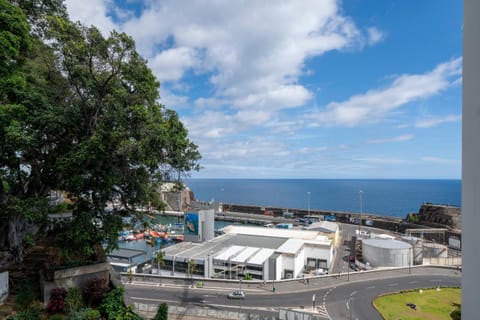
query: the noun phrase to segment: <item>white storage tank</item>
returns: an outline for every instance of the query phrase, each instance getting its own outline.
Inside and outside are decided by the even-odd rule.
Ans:
[[[447,258],[448,256],[448,248],[447,246],[435,243],[430,243],[424,242],[423,247],[423,254],[425,258]]]
[[[423,264],[423,240],[420,238],[409,236],[405,236],[401,238],[403,239],[402,240],[407,242],[411,244],[413,249],[412,254],[413,252],[413,264],[415,265],[419,265]]]
[[[368,263],[373,267],[409,267],[413,261],[412,256],[412,247],[409,243],[401,241],[388,239],[366,239],[362,241],[362,254],[363,262]]]

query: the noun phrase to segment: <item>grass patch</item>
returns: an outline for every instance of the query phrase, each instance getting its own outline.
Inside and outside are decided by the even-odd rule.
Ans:
[[[420,294],[419,290],[401,293],[382,296],[374,300],[374,305],[384,318],[386,320],[436,320],[452,320],[450,314],[460,306],[461,300],[461,288],[440,288],[440,290],[432,289],[425,289]],[[407,303],[412,303],[416,305],[416,311],[407,306]]]

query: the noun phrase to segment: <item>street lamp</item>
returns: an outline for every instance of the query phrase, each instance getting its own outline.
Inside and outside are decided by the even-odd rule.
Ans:
[[[360,207],[360,217],[358,226],[359,232],[361,227],[362,221],[363,205],[363,191],[361,190],[359,191]]]
[[[307,203],[308,215],[310,215],[310,192],[307,192]]]
[[[242,285],[242,279],[239,279],[239,291],[243,290],[242,289],[241,287]]]

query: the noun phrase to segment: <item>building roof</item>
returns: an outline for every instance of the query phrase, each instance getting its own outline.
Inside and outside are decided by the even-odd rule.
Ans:
[[[244,250],[243,250],[236,255],[232,260],[232,262],[239,263],[244,263],[252,256],[258,251],[261,249],[257,247],[244,247]]]
[[[315,239],[319,233],[316,231],[312,231],[293,229],[266,228],[262,227],[248,226],[230,225],[222,229],[226,234],[249,235],[254,235],[267,237],[286,238],[290,239],[291,238],[307,240]]]
[[[253,255],[247,262],[249,264],[260,265],[264,263],[268,258],[274,254],[275,250],[266,248],[262,248]]]
[[[119,248],[114,250],[107,255],[108,258],[115,259],[115,258],[120,259],[131,259],[135,257],[141,256],[146,254],[144,251],[132,249]]]
[[[279,253],[296,254],[303,246],[305,242],[299,239],[290,239],[287,241],[280,247],[276,250],[275,251]]]
[[[220,253],[214,256],[214,259],[221,260],[229,260],[234,258],[238,253],[244,249],[244,247],[242,246],[234,245],[227,248],[227,249]]]
[[[313,223],[311,225],[307,227],[307,230],[316,230],[321,231],[327,233],[333,233],[337,232],[338,228],[338,224],[333,222],[327,221],[323,221],[319,222]]]

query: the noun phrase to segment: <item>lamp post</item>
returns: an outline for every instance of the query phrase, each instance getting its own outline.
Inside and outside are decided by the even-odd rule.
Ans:
[[[361,190],[359,191],[360,207],[360,217],[358,226],[358,228],[360,232],[362,221],[363,205],[363,191]]]
[[[408,258],[409,274],[411,274],[411,268],[412,252],[412,247],[409,248]]]
[[[307,207],[308,215],[310,215],[310,192],[307,192]]]
[[[242,279],[239,279],[239,291],[243,290],[242,289],[242,286],[241,288],[242,284]]]

